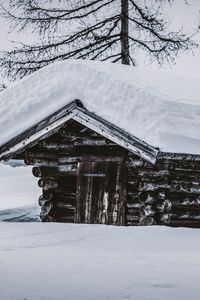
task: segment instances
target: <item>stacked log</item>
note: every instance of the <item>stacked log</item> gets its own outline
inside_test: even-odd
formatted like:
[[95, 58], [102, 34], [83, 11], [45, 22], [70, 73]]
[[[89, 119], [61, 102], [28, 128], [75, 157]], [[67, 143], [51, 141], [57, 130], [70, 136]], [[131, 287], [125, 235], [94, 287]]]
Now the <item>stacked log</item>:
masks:
[[45, 222], [74, 222], [75, 215], [76, 191], [76, 184], [77, 164], [73, 163], [59, 164], [59, 161], [52, 158], [40, 155], [36, 153], [36, 155], [34, 158], [28, 157], [27, 163], [34, 165], [32, 172], [35, 177], [39, 178], [38, 185], [42, 190], [42, 194], [39, 198], [38, 202], [41, 207], [41, 211], [40, 216], [41, 220]]
[[117, 145], [80, 124], [73, 122], [69, 122], [66, 126], [62, 127], [59, 131], [52, 136], [40, 141], [36, 146], [34, 146], [25, 153], [25, 163], [33, 166], [32, 172], [34, 176], [38, 178], [38, 185], [42, 190], [42, 194], [38, 201], [41, 208], [41, 221], [74, 222], [75, 217], [76, 201], [76, 192], [77, 170], [78, 162], [83, 161], [101, 161], [105, 159], [111, 161], [116, 161], [119, 157], [116, 158], [115, 152], [119, 155], [123, 155], [129, 153], [127, 151]]
[[105, 159], [108, 161], [116, 161], [123, 156], [128, 169], [127, 198], [125, 211], [126, 217], [126, 225], [154, 225], [154, 224], [174, 226], [187, 226], [200, 227], [200, 155], [164, 153], [160, 152], [155, 166], [135, 156], [117, 145], [80, 124], [70, 121], [63, 127], [58, 132], [44, 140], [40, 141], [38, 145], [34, 146], [25, 153], [25, 163], [33, 166], [33, 175], [38, 178], [38, 185], [42, 190], [42, 194], [39, 199], [39, 203], [41, 207], [41, 217], [42, 221], [74, 222], [76, 206], [76, 192], [77, 166], [80, 161], [93, 161], [97, 162]]
[[[178, 155], [167, 153], [166, 156], [164, 152], [163, 155], [160, 154], [155, 167], [141, 160], [131, 158], [129, 164], [130, 173], [133, 175], [132, 181], [139, 180], [139, 186], [135, 190], [136, 199], [135, 204], [138, 208], [141, 218], [138, 222], [138, 224], [145, 224], [142, 218], [153, 218], [155, 223], [160, 225], [165, 224], [172, 226], [183, 226], [200, 227], [200, 156], [190, 155]], [[128, 221], [126, 225], [131, 225]], [[128, 210], [126, 214], [130, 214]]]

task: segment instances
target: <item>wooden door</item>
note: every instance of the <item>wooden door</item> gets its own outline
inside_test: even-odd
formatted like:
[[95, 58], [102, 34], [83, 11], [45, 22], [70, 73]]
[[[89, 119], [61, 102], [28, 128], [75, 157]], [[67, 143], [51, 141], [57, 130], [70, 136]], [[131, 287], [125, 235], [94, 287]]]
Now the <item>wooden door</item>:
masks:
[[80, 162], [78, 165], [77, 190], [76, 201], [76, 222], [81, 223], [105, 224], [118, 225], [125, 225], [125, 213], [126, 191], [126, 181], [127, 183], [126, 169], [122, 162], [112, 162], [102, 161], [100, 162]]

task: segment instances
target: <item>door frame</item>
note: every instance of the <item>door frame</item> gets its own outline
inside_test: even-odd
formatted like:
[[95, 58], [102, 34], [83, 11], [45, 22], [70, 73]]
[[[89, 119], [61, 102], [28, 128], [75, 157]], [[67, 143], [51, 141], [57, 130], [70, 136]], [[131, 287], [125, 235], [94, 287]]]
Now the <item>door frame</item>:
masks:
[[[98, 163], [102, 163], [108, 164], [109, 169], [109, 163], [116, 163], [117, 167], [116, 187], [116, 194], [114, 197], [114, 201], [115, 199], [117, 207], [116, 216], [116, 222], [113, 221], [113, 225], [121, 225], [121, 226], [125, 225], [126, 217], [125, 215], [126, 211], [127, 189], [127, 178], [128, 172], [124, 157], [117, 157], [116, 160], [109, 161], [109, 157], [107, 160], [103, 159], [102, 161], [98, 159]], [[75, 219], [75, 223], [87, 223], [91, 224], [92, 222], [85, 222], [86, 208], [86, 199], [83, 200], [82, 195], [82, 186], [84, 183], [84, 177], [88, 177], [83, 174], [84, 164], [97, 163], [97, 161], [89, 161], [86, 159], [78, 163], [77, 181], [76, 194], [76, 206]], [[114, 210], [112, 210], [112, 217], [114, 221]], [[86, 187], [92, 189], [92, 182], [90, 187]], [[87, 194], [91, 196], [90, 190]], [[107, 172], [106, 176], [110, 176]], [[93, 176], [97, 175], [98, 178], [98, 173]], [[104, 189], [104, 195], [106, 192]], [[102, 174], [100, 177], [103, 178]], [[108, 200], [109, 203], [109, 197]], [[85, 203], [82, 202], [85, 201]], [[103, 197], [102, 200], [103, 202]], [[102, 224], [104, 223], [99, 223]]]

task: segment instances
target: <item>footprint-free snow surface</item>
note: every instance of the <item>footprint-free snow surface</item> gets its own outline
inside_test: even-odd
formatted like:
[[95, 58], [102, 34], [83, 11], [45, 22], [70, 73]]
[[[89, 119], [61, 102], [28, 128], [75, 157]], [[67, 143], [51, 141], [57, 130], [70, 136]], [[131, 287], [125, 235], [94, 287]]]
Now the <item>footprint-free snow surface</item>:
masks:
[[160, 147], [162, 150], [171, 152], [200, 153], [200, 88], [199, 79], [157, 71], [149, 71], [145, 69], [135, 68], [128, 66], [83, 60], [67, 60], [67, 61], [56, 63], [46, 67], [19, 81], [0, 94], [0, 146], [7, 141], [57, 110], [76, 98], [82, 100], [84, 105], [90, 110], [152, 145]]
[[27, 206], [23, 207], [18, 207], [0, 210], [0, 221], [9, 222], [36, 222], [40, 221], [39, 214], [39, 210], [38, 206]]
[[31, 167], [13, 167], [6, 165], [0, 163], [0, 221], [3, 220], [15, 218], [19, 218], [24, 215], [32, 217], [36, 219], [35, 213], [35, 209], [31, 210], [30, 207], [36, 207], [39, 196], [41, 191], [37, 184], [38, 179], [33, 176]]
[[96, 225], [38, 223], [0, 223], [0, 299], [5, 300], [101, 300], [109, 299], [114, 300], [130, 299], [137, 300], [199, 300], [200, 289], [199, 285], [200, 279], [200, 231], [192, 229], [179, 229], [155, 226], [151, 227], [120, 227]]

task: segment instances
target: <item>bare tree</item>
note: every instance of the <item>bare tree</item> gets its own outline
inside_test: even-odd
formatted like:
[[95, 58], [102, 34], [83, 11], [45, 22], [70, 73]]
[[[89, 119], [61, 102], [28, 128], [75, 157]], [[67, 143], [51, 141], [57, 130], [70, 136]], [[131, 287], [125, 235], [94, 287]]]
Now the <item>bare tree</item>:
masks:
[[0, 86], [0, 92], [4, 91], [7, 87], [4, 83], [1, 83]]
[[9, 20], [12, 28], [19, 31], [30, 31], [33, 37], [33, 41], [29, 43], [23, 43], [16, 45], [14, 50], [9, 52], [2, 52], [0, 59], [0, 66], [5, 75], [13, 79], [22, 77], [35, 71], [44, 66], [55, 61], [71, 58], [85, 58], [103, 60], [108, 60], [112, 62], [120, 62], [135, 65], [135, 53], [140, 49], [146, 52], [151, 59], [156, 59], [160, 65], [166, 61], [174, 61], [179, 52], [190, 49], [195, 46], [190, 37], [186, 36], [182, 31], [175, 31], [173, 32], [168, 30], [168, 22], [163, 17], [162, 12], [165, 6], [170, 4], [173, 0], [72, 0], [10, 0], [7, 7], [1, 6], [1, 16]]

